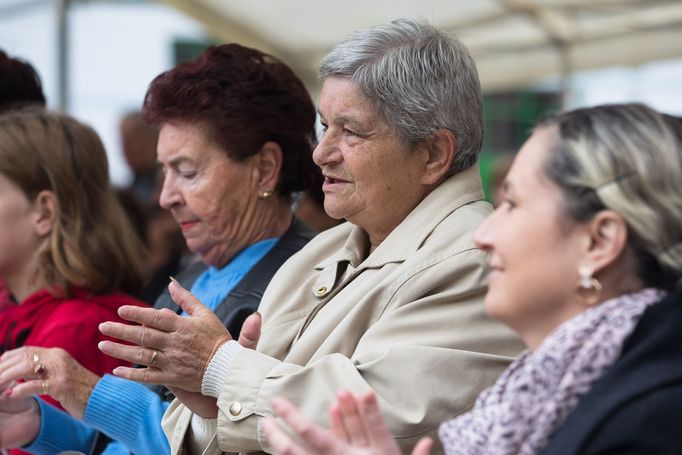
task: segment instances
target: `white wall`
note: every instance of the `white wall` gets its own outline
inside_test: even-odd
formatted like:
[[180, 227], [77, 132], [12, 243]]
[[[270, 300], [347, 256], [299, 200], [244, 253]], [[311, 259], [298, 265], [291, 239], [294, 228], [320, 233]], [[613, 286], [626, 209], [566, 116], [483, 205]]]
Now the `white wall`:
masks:
[[574, 75], [571, 82], [572, 94], [569, 107], [576, 107], [607, 103], [630, 102], [643, 102], [658, 110], [677, 115], [682, 115], [682, 59], [647, 64], [636, 68], [615, 68], [581, 73]]
[[[125, 111], [139, 108], [148, 84], [159, 73], [173, 65], [172, 45], [174, 38], [201, 39], [205, 37], [202, 26], [171, 8], [162, 5], [142, 3], [108, 3], [96, 2], [75, 4], [70, 13], [70, 88], [69, 113], [94, 127], [103, 139], [109, 155], [112, 182], [120, 186], [131, 178], [121, 152], [118, 131], [118, 120]], [[57, 90], [56, 31], [55, 12], [50, 2], [32, 7], [26, 7], [21, 12], [4, 17], [0, 14], [0, 47], [13, 56], [22, 57], [35, 66], [41, 76], [49, 107], [55, 107]]]

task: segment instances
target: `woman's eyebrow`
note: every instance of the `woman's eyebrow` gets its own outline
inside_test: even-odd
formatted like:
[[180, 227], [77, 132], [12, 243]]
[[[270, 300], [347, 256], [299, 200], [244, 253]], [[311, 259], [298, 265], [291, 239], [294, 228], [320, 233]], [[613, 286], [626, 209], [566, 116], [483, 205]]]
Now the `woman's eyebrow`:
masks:
[[194, 162], [190, 158], [183, 156], [179, 156], [181, 157], [175, 157], [168, 161], [168, 166], [175, 167], [179, 166], [180, 164], [187, 163], [193, 164]]

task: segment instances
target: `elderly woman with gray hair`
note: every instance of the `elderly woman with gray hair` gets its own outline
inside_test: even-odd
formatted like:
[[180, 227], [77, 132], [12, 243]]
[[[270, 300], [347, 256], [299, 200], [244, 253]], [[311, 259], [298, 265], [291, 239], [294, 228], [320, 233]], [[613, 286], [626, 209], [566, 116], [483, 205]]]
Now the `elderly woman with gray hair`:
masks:
[[[467, 410], [480, 390], [494, 381], [522, 345], [510, 330], [486, 317], [482, 305], [486, 253], [473, 243], [473, 231], [492, 209], [483, 199], [477, 159], [483, 137], [482, 102], [476, 67], [467, 49], [456, 39], [421, 21], [400, 20], [350, 35], [323, 60], [319, 73], [323, 84], [318, 108], [324, 133], [312, 156], [324, 175], [325, 210], [332, 216], [350, 221], [321, 234], [285, 264], [274, 277], [261, 301], [262, 331], [256, 350], [240, 347], [225, 330], [222, 336], [206, 336], [203, 326], [219, 326], [199, 301], [174, 282], [168, 287], [174, 300], [192, 316], [183, 324], [171, 313], [124, 308], [120, 315], [140, 326], [104, 323], [101, 332], [139, 345], [131, 347], [111, 342], [101, 343], [101, 350], [120, 359], [147, 358], [158, 351], [157, 363], [146, 369], [119, 368], [114, 373], [127, 379], [164, 384], [181, 391], [163, 418], [172, 453], [202, 453], [272, 451], [262, 433], [262, 423], [272, 414], [271, 399], [279, 394], [290, 399], [318, 423], [327, 423], [327, 410], [338, 390], [376, 391], [392, 432], [404, 446], [410, 446], [421, 436], [435, 431], [439, 422]], [[181, 365], [197, 365], [196, 358], [208, 358], [207, 366], [187, 375]], [[216, 412], [206, 412], [206, 399], [218, 404]], [[340, 407], [332, 415], [332, 422], [348, 410]], [[445, 394], [445, 385], [457, 384]]]

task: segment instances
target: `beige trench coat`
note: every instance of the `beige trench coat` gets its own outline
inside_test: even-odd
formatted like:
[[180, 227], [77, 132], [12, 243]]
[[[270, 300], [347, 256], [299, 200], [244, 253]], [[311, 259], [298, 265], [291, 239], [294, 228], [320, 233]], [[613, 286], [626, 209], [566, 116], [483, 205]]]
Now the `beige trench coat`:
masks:
[[[262, 333], [257, 350], [243, 350], [233, 362], [218, 399], [217, 432], [200, 442], [206, 453], [272, 451], [260, 428], [264, 417], [271, 416], [270, 399], [278, 395], [288, 398], [306, 415], [327, 426], [329, 406], [340, 388], [356, 392], [374, 389], [389, 427], [403, 449], [411, 448], [422, 435], [435, 435], [438, 424], [470, 408], [479, 392], [493, 382], [523, 346], [510, 330], [485, 316], [483, 306], [486, 254], [473, 245], [473, 231], [490, 211], [490, 204], [483, 202], [478, 166], [447, 179], [421, 202], [372, 254], [365, 258], [369, 239], [360, 227], [347, 223], [319, 235], [280, 268], [267, 289], [259, 310], [263, 317]], [[191, 429], [192, 413], [176, 399], [164, 416], [164, 426], [173, 454], [183, 453], [184, 438]]]

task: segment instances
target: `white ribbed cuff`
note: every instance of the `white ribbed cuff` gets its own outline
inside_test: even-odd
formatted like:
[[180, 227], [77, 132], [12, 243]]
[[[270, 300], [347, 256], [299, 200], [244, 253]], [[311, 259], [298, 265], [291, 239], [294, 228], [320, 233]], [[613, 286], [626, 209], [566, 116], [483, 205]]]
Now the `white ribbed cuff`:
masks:
[[231, 340], [222, 345], [215, 353], [208, 366], [202, 379], [201, 390], [203, 395], [218, 398], [231, 366], [241, 349], [244, 349], [237, 341]]

